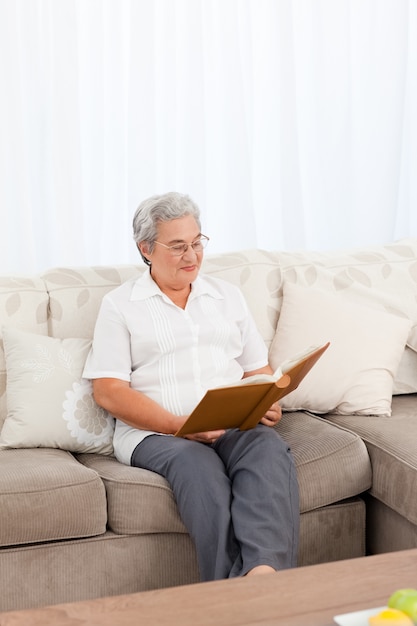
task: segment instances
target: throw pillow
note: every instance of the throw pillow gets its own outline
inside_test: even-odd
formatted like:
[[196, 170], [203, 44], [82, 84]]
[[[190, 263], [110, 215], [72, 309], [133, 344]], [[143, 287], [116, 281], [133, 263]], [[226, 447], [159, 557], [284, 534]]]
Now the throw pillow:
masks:
[[104, 454], [113, 454], [112, 442], [114, 427], [114, 418], [96, 404], [93, 398], [91, 381], [82, 378], [84, 364], [92, 341], [76, 338], [61, 339], [26, 332], [5, 326], [3, 330], [3, 338], [7, 376], [7, 416], [0, 433], [0, 449], [44, 447], [59, 448], [74, 452], [96, 452]]
[[308, 410], [319, 413], [366, 414], [389, 416], [391, 411], [393, 380], [404, 350], [411, 324], [411, 320], [355, 303], [342, 296], [309, 287], [301, 287], [285, 281], [282, 306], [275, 336], [270, 348], [270, 361], [273, 368], [277, 368], [281, 362], [312, 345], [330, 341], [331, 345], [297, 389], [284, 398], [280, 404], [284, 410]]

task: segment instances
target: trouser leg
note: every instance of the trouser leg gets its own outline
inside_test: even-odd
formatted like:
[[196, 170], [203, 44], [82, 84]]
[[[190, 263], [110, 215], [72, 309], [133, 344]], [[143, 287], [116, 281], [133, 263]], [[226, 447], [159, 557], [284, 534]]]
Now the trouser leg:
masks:
[[132, 455], [132, 465], [151, 470], [165, 477], [173, 490], [180, 515], [195, 544], [201, 580], [210, 580], [227, 578], [240, 552], [234, 538], [231, 516], [231, 487], [230, 480], [225, 471], [224, 463], [211, 446], [180, 438], [156, 435], [150, 435], [139, 444]]
[[270, 565], [278, 570], [294, 566], [297, 558], [299, 521], [298, 487], [294, 463], [288, 447], [273, 429], [261, 425], [251, 431], [242, 432], [234, 430], [228, 431], [211, 446], [183, 439], [156, 435], [149, 436], [137, 447], [132, 457], [132, 465], [146, 468], [163, 475], [171, 485], [182, 520], [194, 541], [202, 580], [209, 580], [243, 575], [257, 565]]
[[299, 511], [298, 488], [295, 466], [288, 446], [273, 429], [260, 425], [254, 429], [242, 432], [234, 430], [226, 432], [213, 446], [223, 461], [232, 484], [232, 498], [231, 511], [235, 535], [240, 547], [242, 564], [235, 563], [230, 576], [243, 575], [258, 564], [270, 565], [276, 569], [282, 569], [295, 566], [297, 557], [299, 526]]

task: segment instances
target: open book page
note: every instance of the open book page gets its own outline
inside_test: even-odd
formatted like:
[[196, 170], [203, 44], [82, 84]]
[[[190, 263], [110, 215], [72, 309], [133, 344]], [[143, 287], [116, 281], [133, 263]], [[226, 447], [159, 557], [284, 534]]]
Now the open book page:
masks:
[[292, 368], [322, 347], [322, 344], [312, 346], [298, 353], [291, 358], [287, 359], [277, 368], [273, 374], [257, 374], [243, 378], [236, 382], [228, 385], [222, 385], [215, 388], [219, 389], [229, 387], [240, 386], [249, 384], [253, 384], [271, 382], [276, 382]]
[[255, 375], [240, 379], [234, 383], [229, 384], [216, 387], [216, 389], [220, 389], [224, 388], [229, 387], [241, 386], [249, 384], [266, 383], [276, 382], [277, 378], [273, 375], [263, 374], [255, 374]]
[[285, 360], [275, 371], [273, 375], [273, 379], [277, 380], [291, 369], [300, 362], [318, 350], [321, 346], [321, 344], [312, 346], [298, 353], [291, 358]]

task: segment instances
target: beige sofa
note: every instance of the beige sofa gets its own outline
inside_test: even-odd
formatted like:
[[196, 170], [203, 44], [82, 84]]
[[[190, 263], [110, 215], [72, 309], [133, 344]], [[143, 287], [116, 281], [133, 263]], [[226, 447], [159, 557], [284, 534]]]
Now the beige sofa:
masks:
[[[58, 268], [36, 276], [9, 276], [0, 278], [0, 321], [3, 339], [0, 357], [0, 531], [0, 610], [16, 609], [196, 582], [198, 575], [193, 545], [180, 519], [169, 485], [157, 474], [119, 464], [112, 455], [111, 439], [112, 419], [92, 403], [90, 383], [79, 379], [102, 297], [106, 292], [145, 269], [139, 266]], [[330, 339], [331, 347], [297, 390], [288, 396], [278, 430], [291, 445], [296, 462], [300, 489], [301, 525], [299, 564], [304, 565], [414, 546], [417, 538], [416, 472], [417, 356], [416, 351], [417, 240], [406, 240], [385, 246], [332, 253], [247, 251], [205, 257], [204, 271], [241, 286], [274, 362], [311, 343]]]

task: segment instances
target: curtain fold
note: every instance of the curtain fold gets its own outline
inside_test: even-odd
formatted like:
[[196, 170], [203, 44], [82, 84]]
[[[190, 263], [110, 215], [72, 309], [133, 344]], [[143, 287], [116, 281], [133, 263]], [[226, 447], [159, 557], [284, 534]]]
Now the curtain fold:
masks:
[[50, 266], [140, 262], [131, 238], [131, 220], [137, 204], [148, 195], [173, 190], [189, 193], [201, 207], [204, 230], [210, 237], [209, 253], [256, 247], [278, 249], [352, 247], [417, 235], [417, 2], [409, 0], [174, 0], [0, 0], [0, 73], [2, 92], [0, 103], [0, 273], [40, 271]]

